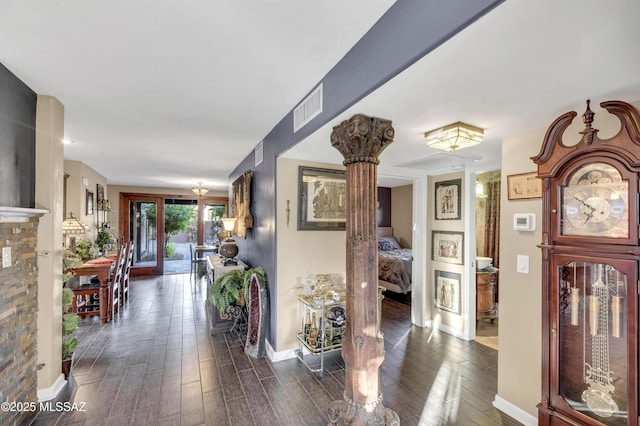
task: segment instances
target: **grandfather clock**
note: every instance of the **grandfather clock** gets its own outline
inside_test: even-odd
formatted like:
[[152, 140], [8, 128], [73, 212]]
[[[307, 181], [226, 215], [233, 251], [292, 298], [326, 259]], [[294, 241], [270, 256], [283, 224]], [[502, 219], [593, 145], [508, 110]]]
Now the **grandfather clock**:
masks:
[[594, 114], [587, 101], [581, 140], [574, 146], [565, 145], [562, 140], [563, 134], [577, 114], [571, 111], [556, 119], [547, 131], [539, 154], [531, 159], [538, 165], [538, 177], [542, 179], [543, 198], [542, 261], [542, 337], [542, 398], [538, 405], [539, 425], [638, 425], [638, 269], [640, 260], [638, 197], [640, 169], [640, 115], [634, 107], [622, 101], [602, 102], [601, 106], [620, 120], [621, 128], [614, 137], [605, 140], [598, 138], [598, 130], [592, 127]]

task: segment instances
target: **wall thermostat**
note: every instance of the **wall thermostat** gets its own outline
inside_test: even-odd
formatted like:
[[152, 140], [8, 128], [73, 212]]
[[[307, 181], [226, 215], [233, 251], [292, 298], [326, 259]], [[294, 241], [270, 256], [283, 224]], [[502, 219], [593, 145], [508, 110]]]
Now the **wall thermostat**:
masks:
[[513, 226], [514, 230], [521, 231], [534, 231], [536, 224], [535, 218], [535, 214], [531, 213], [515, 213], [514, 216]]

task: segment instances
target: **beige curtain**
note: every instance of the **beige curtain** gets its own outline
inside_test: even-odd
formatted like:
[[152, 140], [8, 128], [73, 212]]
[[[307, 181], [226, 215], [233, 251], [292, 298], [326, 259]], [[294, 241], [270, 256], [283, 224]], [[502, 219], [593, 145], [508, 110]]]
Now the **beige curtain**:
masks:
[[485, 225], [484, 251], [485, 256], [493, 258], [493, 267], [499, 267], [499, 243], [500, 231], [499, 227], [500, 219], [500, 181], [490, 181], [486, 184], [487, 194], [486, 204]]

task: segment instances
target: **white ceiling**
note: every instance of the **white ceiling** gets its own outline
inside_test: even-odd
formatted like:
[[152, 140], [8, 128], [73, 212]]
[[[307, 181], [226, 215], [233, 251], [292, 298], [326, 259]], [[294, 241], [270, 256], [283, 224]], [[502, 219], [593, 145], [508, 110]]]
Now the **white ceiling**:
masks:
[[[321, 129], [286, 153], [287, 157], [335, 163], [342, 163], [342, 156], [329, 144], [331, 128], [357, 112], [392, 120], [395, 131], [395, 141], [380, 155], [379, 186], [395, 186], [409, 181], [396, 178], [438, 174], [466, 168], [480, 172], [500, 169], [501, 142], [504, 137], [547, 126], [560, 115], [571, 110], [584, 113], [586, 99], [591, 97], [593, 111], [600, 111], [599, 103], [606, 100], [618, 99], [630, 102], [640, 100], [640, 26], [636, 22], [640, 12], [640, 2], [634, 0], [607, 2], [572, 0], [540, 0], [536, 1], [508, 0]], [[425, 146], [424, 133], [457, 121], [463, 121], [486, 130], [483, 144], [448, 154]]]
[[[389, 0], [327, 0], [311, 3], [298, 0], [240, 1], [193, 0], [187, 3], [164, 0], [151, 2], [116, 0], [105, 2], [33, 0], [0, 0], [0, 61], [39, 94], [55, 95], [65, 106], [65, 137], [73, 142], [65, 147], [65, 158], [82, 161], [109, 179], [109, 184], [186, 188], [200, 181], [212, 188], [226, 190], [230, 172], [308, 92], [395, 1]], [[481, 172], [500, 168], [500, 142], [504, 136], [546, 126], [559, 115], [570, 110], [583, 111], [585, 98], [592, 98], [594, 111], [602, 100], [619, 99], [632, 102], [640, 99], [640, 25], [640, 3], [636, 0], [599, 1], [591, 0], [509, 0], [286, 153], [288, 157], [340, 163], [342, 159], [329, 143], [330, 128], [357, 112], [392, 120], [396, 131], [395, 141], [381, 156], [380, 176], [401, 178], [446, 172], [464, 166]], [[484, 144], [448, 155], [425, 147], [423, 132], [460, 120], [485, 129]], [[388, 186], [406, 182], [395, 178]]]

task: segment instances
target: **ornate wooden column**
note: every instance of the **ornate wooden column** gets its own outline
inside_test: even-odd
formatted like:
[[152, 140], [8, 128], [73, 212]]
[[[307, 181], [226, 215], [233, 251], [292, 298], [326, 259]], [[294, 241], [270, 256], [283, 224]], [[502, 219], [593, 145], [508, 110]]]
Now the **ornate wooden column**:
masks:
[[346, 369], [344, 400], [332, 402], [329, 408], [330, 425], [399, 425], [398, 414], [383, 406], [379, 385], [379, 368], [384, 358], [383, 337], [378, 325], [377, 256], [377, 175], [378, 155], [393, 141], [394, 131], [390, 121], [358, 114], [334, 127], [331, 136], [332, 146], [339, 150], [345, 159], [343, 163], [346, 167], [347, 183], [346, 247], [347, 325], [342, 344], [342, 352]]

